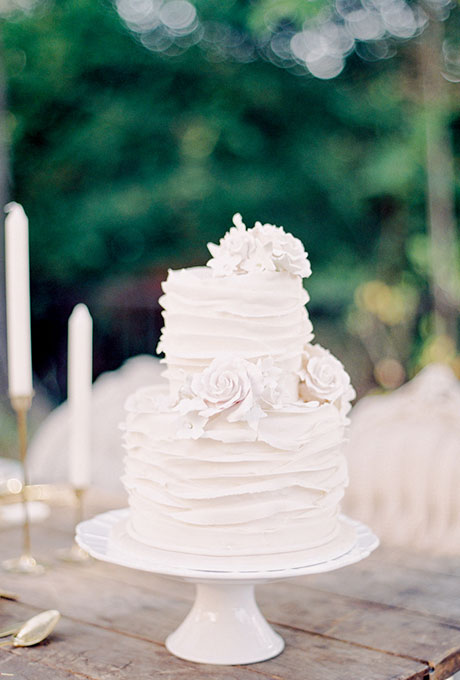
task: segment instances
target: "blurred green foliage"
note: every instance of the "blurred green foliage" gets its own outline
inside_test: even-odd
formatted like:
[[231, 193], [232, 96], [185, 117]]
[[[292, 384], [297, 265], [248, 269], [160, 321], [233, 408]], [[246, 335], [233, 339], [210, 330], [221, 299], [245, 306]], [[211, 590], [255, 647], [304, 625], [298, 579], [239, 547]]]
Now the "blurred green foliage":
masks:
[[[49, 338], [64, 331], [48, 321], [59, 313], [68, 314], [72, 303], [89, 299], [96, 286], [128, 273], [206, 262], [206, 241], [216, 241], [229, 228], [231, 215], [239, 210], [249, 226], [256, 219], [281, 224], [303, 240], [311, 257], [314, 275], [308, 283], [314, 314], [341, 323], [343, 329], [356, 286], [377, 276], [396, 286], [403, 278], [423, 294], [427, 286], [424, 264], [424, 165], [423, 116], [417, 94], [417, 71], [409, 43], [393, 59], [367, 63], [352, 55], [343, 74], [331, 82], [293, 74], [261, 59], [248, 63], [213, 60], [199, 45], [173, 57], [147, 51], [122, 23], [112, 3], [107, 0], [49, 0], [28, 14], [16, 14], [3, 22], [2, 31], [8, 98], [8, 125], [11, 147], [12, 197], [25, 205], [30, 220], [33, 314], [37, 329], [46, 325]], [[261, 12], [276, 12], [277, 3], [266, 0], [248, 13], [240, 2], [195, 3], [208, 16], [227, 14], [259, 31]], [[458, 133], [459, 109], [452, 109], [449, 120], [454, 135]], [[53, 350], [43, 350], [43, 363]]]

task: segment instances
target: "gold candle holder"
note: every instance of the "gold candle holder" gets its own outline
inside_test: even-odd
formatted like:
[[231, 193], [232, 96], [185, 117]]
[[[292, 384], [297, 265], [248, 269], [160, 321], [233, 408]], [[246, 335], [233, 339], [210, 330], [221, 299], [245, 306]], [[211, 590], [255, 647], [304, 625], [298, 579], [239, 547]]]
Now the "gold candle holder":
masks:
[[[92, 560], [89, 554], [78, 545], [74, 539], [74, 541], [71, 547], [61, 549], [57, 552], [57, 556], [60, 560], [68, 562], [84, 564]], [[75, 526], [79, 524], [83, 519], [84, 496], [87, 490], [86, 488], [74, 488], [74, 492], [76, 505], [75, 518]]]
[[3, 568], [7, 571], [19, 573], [36, 574], [40, 574], [44, 572], [44, 566], [38, 563], [31, 553], [30, 525], [30, 521], [26, 489], [28, 485], [28, 479], [26, 459], [27, 459], [27, 415], [32, 403], [32, 395], [25, 396], [10, 396], [11, 404], [16, 413], [17, 420], [19, 451], [23, 477], [23, 483], [21, 493], [21, 500], [23, 508], [24, 517], [23, 522], [23, 550], [21, 555], [17, 558], [7, 560], [2, 563]]

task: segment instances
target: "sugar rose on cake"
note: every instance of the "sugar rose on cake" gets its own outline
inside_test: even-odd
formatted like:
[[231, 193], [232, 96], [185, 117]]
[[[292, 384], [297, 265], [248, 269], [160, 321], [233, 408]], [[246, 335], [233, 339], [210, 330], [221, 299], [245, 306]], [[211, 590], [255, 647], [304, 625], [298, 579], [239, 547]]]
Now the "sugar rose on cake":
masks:
[[128, 531], [132, 539], [157, 548], [221, 558], [249, 557], [295, 553], [319, 561], [337, 550], [349, 550], [355, 540], [353, 530], [340, 519], [340, 503], [349, 479], [343, 446], [347, 437], [348, 413], [354, 392], [342, 362], [313, 341], [313, 329], [307, 308], [309, 296], [303, 282], [312, 274], [308, 255], [300, 240], [277, 225], [258, 222], [249, 229], [238, 212], [230, 229], [217, 244], [208, 244], [211, 257], [206, 266], [169, 270], [160, 301], [165, 319], [157, 352], [163, 352], [167, 385], [148, 388], [129, 398], [123, 436], [126, 452], [124, 481], [130, 504]]
[[273, 359], [267, 358], [254, 363], [235, 356], [229, 355], [215, 360], [200, 373], [189, 376], [185, 385], [180, 391], [177, 403], [174, 407], [184, 418], [178, 422], [179, 436], [196, 438], [204, 434], [204, 428], [210, 418], [224, 412], [229, 423], [241, 421], [246, 422], [256, 430], [258, 421], [265, 416], [264, 406], [269, 407], [282, 402], [283, 383], [280, 379], [282, 371], [274, 365]]
[[351, 407], [351, 401], [355, 398], [356, 394], [350, 382], [350, 378], [343, 365], [330, 351], [317, 344], [313, 345], [307, 344], [302, 354], [302, 365], [298, 374], [300, 379], [299, 388], [299, 394], [302, 400], [306, 402], [316, 400], [320, 403], [330, 403], [337, 404], [341, 414], [346, 415]]
[[302, 242], [291, 234], [285, 232], [283, 227], [256, 222], [252, 229], [247, 229], [240, 214], [236, 213], [233, 217], [233, 226], [225, 236], [220, 240], [219, 245], [209, 243], [208, 248], [213, 258], [207, 262], [217, 276], [225, 276], [234, 273], [247, 273], [257, 271], [285, 271], [303, 278], [311, 276], [311, 267]]

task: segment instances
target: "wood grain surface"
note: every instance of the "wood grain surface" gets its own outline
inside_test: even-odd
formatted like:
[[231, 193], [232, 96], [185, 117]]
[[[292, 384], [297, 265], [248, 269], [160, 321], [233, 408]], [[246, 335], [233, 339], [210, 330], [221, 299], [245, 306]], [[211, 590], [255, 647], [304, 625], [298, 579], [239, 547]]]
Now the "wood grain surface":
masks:
[[[193, 586], [146, 573], [97, 562], [82, 566], [60, 563], [55, 558], [55, 550], [71, 542], [72, 518], [69, 509], [54, 508], [49, 521], [33, 527], [34, 552], [50, 564], [47, 573], [38, 577], [0, 573], [0, 590], [17, 592], [18, 602], [0, 600], [0, 626], [26, 618], [45, 608], [58, 608], [63, 616], [55, 632], [47, 641], [36, 647], [0, 649], [0, 679], [10, 677], [19, 680], [92, 680], [208, 679], [257, 680], [257, 676], [279, 680], [442, 680], [460, 669], [460, 560], [450, 557], [448, 561], [407, 553], [380, 549], [362, 563], [334, 572], [264, 585], [258, 588], [257, 598], [263, 612], [286, 641], [286, 650], [277, 658], [253, 665], [225, 667], [195, 664], [175, 658], [166, 651], [163, 641], [188, 613], [193, 595]], [[0, 559], [16, 556], [20, 549], [20, 530], [0, 529]]]

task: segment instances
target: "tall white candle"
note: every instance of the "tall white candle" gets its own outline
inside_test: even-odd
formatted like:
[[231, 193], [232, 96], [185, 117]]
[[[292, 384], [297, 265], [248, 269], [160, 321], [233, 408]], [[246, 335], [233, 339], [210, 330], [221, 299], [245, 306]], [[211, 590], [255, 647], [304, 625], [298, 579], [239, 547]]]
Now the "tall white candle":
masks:
[[9, 391], [10, 397], [29, 396], [33, 393], [32, 380], [30, 313], [29, 256], [28, 220], [22, 206], [16, 203], [10, 203], [5, 208], [8, 214], [5, 221], [5, 259], [6, 281], [7, 321], [8, 375]]
[[84, 304], [78, 304], [74, 309], [69, 319], [68, 330], [68, 400], [70, 412], [69, 469], [70, 483], [76, 488], [82, 489], [88, 487], [91, 481], [91, 408], [92, 386], [92, 319], [87, 308]]

